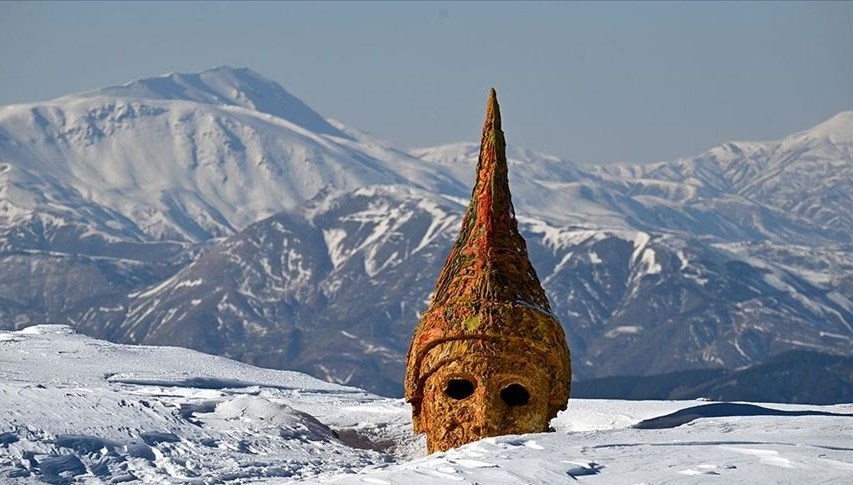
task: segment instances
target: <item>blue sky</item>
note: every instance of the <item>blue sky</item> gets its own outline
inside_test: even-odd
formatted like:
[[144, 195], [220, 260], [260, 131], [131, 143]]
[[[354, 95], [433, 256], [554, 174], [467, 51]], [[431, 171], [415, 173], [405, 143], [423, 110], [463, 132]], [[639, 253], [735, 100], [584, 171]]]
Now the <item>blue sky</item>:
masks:
[[41, 100], [174, 71], [193, 72], [224, 64], [250, 68], [276, 81], [325, 116], [335, 118], [406, 148], [477, 139], [489, 86], [497, 88], [508, 142], [581, 162], [645, 162], [694, 155], [729, 139], [775, 139], [818, 123], [840, 111], [853, 109], [853, 2], [618, 3], [498, 2], [257, 3], [197, 2], [159, 3], [25, 3], [0, 2], [0, 105]]

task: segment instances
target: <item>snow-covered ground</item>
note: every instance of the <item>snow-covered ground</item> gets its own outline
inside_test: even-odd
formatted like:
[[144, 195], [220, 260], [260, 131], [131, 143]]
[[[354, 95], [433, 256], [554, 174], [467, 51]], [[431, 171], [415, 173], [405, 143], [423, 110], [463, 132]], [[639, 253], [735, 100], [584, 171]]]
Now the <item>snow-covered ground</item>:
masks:
[[552, 423], [553, 433], [492, 438], [426, 457], [423, 438], [411, 434], [409, 408], [403, 401], [372, 395], [357, 389], [326, 383], [299, 373], [264, 369], [184, 349], [117, 345], [76, 334], [67, 327], [42, 325], [15, 332], [0, 332], [0, 482], [102, 483], [137, 480], [151, 482], [242, 482], [260, 480], [335, 483], [419, 484], [424, 483], [551, 483], [583, 481], [594, 483], [850, 483], [853, 478], [853, 405], [819, 406], [721, 404], [697, 401], [666, 402], [575, 400]]

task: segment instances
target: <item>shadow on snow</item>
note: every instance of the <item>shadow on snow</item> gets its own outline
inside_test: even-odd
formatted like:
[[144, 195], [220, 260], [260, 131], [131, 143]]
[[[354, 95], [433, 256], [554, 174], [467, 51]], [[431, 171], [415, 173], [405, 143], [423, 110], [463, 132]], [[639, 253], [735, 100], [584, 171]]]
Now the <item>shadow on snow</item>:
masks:
[[759, 416], [840, 416], [853, 417], [853, 414], [834, 413], [822, 411], [809, 410], [795, 411], [787, 411], [768, 408], [752, 404], [734, 403], [713, 403], [686, 408], [667, 415], [644, 420], [634, 425], [635, 429], [664, 429], [677, 427], [701, 418], [718, 417]]

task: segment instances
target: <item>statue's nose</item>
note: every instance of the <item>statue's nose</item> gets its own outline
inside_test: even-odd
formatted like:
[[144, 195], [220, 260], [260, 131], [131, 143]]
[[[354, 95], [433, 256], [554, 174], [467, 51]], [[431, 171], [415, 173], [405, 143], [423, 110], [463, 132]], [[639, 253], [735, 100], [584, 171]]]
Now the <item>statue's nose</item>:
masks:
[[479, 411], [476, 415], [473, 425], [471, 429], [474, 434], [481, 437], [502, 435], [500, 425], [505, 408], [499, 400], [490, 399], [492, 397], [484, 394], [479, 404]]

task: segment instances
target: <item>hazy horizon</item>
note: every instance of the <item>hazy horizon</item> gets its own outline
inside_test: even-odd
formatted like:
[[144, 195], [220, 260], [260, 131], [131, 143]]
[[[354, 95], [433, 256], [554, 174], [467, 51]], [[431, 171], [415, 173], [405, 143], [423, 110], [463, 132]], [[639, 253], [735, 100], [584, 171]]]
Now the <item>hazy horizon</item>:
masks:
[[0, 105], [34, 102], [171, 72], [197, 72], [220, 65], [248, 67], [277, 82], [326, 117], [333, 118], [405, 148], [476, 140], [488, 88], [497, 88], [509, 143], [584, 163], [645, 162], [695, 155], [729, 139], [776, 139], [807, 128], [853, 106], [853, 3], [480, 3], [144, 3], [40, 3], [0, 2], [0, 48], [5, 64], [0, 73]]

